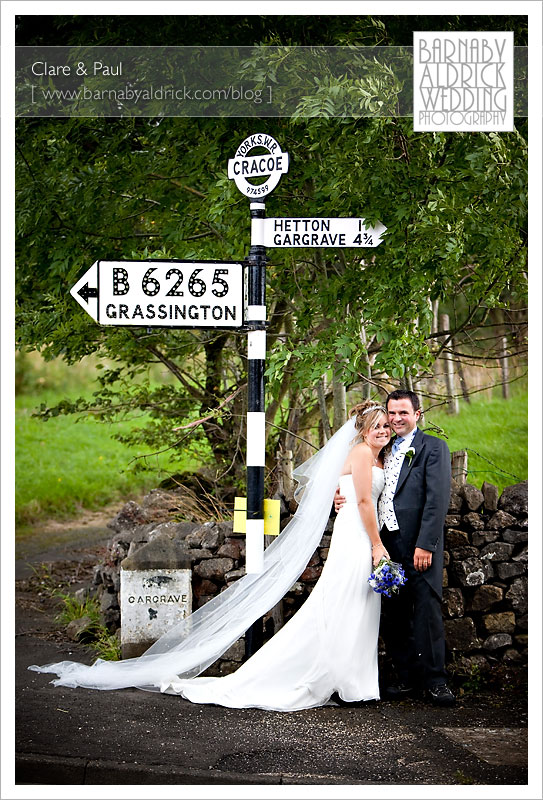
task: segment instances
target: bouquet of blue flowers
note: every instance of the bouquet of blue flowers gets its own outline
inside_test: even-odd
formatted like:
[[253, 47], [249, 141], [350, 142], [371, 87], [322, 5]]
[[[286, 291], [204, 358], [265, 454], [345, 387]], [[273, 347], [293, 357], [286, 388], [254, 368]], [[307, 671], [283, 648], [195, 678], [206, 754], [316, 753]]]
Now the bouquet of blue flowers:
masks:
[[377, 566], [368, 578], [368, 582], [375, 592], [390, 597], [392, 593], [398, 593], [400, 586], [403, 586], [407, 580], [404, 570], [401, 564], [382, 558]]

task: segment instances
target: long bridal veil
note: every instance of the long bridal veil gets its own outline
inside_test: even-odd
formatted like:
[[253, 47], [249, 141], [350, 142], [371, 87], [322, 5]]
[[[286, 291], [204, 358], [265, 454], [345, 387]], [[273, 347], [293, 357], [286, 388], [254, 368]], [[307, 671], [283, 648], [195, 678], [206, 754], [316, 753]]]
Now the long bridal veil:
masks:
[[70, 661], [28, 668], [34, 671], [57, 674], [54, 685], [108, 690], [131, 687], [159, 692], [160, 685], [181, 678], [191, 678], [200, 674], [239, 638], [257, 618], [261, 617], [281, 599], [303, 571], [320, 541], [329, 516], [339, 475], [355, 435], [354, 418], [350, 418], [334, 435], [324, 447], [293, 472], [299, 484], [297, 495], [301, 494], [296, 514], [281, 533], [265, 551], [263, 571], [258, 574], [247, 574], [163, 635], [140, 657], [113, 662], [100, 659], [90, 666]]

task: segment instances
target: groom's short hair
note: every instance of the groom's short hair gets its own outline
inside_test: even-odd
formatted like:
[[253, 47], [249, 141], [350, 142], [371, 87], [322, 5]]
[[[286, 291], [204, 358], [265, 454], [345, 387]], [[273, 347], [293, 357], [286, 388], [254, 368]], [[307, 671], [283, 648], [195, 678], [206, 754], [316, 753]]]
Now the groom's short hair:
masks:
[[415, 412], [421, 408], [420, 401], [416, 393], [410, 390], [404, 389], [399, 389], [391, 392], [388, 396], [386, 402], [387, 408], [389, 400], [398, 400], [409, 399]]

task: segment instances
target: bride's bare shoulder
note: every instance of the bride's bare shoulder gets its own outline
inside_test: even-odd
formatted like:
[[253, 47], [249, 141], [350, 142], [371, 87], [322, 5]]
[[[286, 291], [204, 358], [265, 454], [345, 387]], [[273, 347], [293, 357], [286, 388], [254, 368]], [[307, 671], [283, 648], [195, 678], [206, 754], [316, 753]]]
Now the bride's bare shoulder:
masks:
[[369, 447], [366, 443], [362, 442], [355, 445], [352, 449], [350, 454], [351, 456], [351, 460], [359, 463], [363, 463], [366, 461], [373, 464], [373, 455]]

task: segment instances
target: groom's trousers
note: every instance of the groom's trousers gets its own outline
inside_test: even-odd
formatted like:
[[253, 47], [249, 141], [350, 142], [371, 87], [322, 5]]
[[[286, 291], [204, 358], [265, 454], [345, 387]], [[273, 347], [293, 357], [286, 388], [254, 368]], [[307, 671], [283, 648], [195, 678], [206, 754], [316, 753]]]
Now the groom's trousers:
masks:
[[395, 534], [384, 529], [381, 534], [384, 543], [393, 561], [399, 561], [403, 565], [407, 579], [406, 585], [400, 587], [398, 593], [382, 599], [382, 631], [387, 653], [391, 656], [399, 681], [406, 684], [427, 688], [446, 682], [444, 632], [440, 598], [425, 578], [424, 574], [414, 569], [412, 557], [406, 558], [406, 554], [401, 552], [398, 540], [394, 541]]

